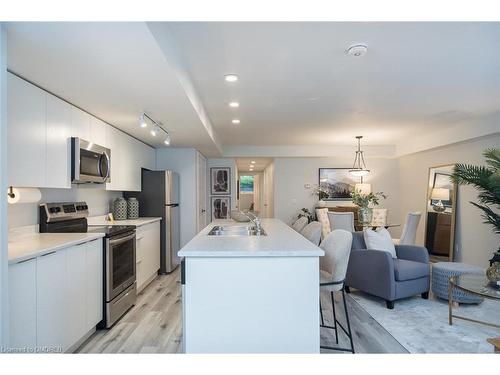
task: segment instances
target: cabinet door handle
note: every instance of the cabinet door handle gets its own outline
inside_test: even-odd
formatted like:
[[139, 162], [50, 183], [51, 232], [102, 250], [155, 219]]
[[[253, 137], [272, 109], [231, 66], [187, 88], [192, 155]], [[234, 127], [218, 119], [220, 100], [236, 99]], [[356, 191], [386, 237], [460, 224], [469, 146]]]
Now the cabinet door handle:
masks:
[[47, 253], [40, 256], [41, 257], [43, 257], [51, 255], [56, 253], [56, 251], [52, 251], [52, 252]]
[[35, 258], [37, 257], [34, 257], [30, 258], [16, 262], [15, 264], [19, 264], [23, 263], [33, 260], [37, 259]]

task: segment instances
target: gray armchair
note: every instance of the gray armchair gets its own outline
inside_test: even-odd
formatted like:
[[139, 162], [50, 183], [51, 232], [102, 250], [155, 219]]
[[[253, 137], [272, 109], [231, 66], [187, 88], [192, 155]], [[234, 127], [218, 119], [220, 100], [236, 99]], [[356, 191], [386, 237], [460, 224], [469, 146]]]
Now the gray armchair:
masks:
[[422, 298], [427, 299], [430, 285], [430, 271], [428, 250], [424, 247], [411, 245], [395, 245], [397, 256], [394, 260], [388, 252], [376, 250], [367, 250], [362, 232], [354, 232], [353, 239], [346, 277], [346, 291], [349, 292], [349, 287], [355, 288], [386, 300], [387, 308], [393, 309], [395, 300], [421, 294]]

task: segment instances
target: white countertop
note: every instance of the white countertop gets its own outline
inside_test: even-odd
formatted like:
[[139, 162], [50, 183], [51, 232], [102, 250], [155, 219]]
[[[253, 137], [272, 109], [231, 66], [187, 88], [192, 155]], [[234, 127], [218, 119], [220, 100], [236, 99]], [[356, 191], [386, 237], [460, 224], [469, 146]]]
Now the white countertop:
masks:
[[142, 217], [137, 219], [125, 220], [114, 220], [113, 222], [105, 220], [105, 216], [96, 216], [94, 217], [88, 217], [87, 220], [89, 226], [114, 225], [127, 225], [139, 227], [148, 224], [161, 220], [161, 217]]
[[312, 243], [303, 236], [281, 221], [277, 219], [261, 219], [262, 226], [267, 234], [266, 236], [207, 236], [208, 232], [216, 225], [227, 226], [231, 225], [242, 226], [254, 225], [251, 223], [241, 223], [230, 220], [217, 220], [211, 223], [182, 248], [177, 254], [181, 257], [297, 257], [324, 256], [324, 251]]
[[53, 251], [87, 242], [104, 237], [103, 233], [36, 233], [19, 236], [9, 237], [8, 248], [8, 260], [9, 264], [17, 263], [21, 261], [40, 256]]

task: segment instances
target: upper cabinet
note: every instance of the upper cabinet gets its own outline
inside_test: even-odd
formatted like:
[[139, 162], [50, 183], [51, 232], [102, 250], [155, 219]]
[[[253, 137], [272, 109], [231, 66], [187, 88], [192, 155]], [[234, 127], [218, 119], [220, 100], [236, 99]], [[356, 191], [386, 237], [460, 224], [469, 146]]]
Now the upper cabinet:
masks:
[[106, 184], [106, 190], [125, 191], [141, 191], [141, 168], [155, 169], [155, 150], [134, 138], [47, 92], [12, 74], [8, 74], [8, 158], [9, 162], [8, 185], [19, 187], [71, 188], [71, 156], [70, 137], [77, 137], [111, 149], [111, 183]]
[[9, 185], [20, 187], [45, 186], [46, 166], [45, 162], [46, 150], [46, 129], [45, 125], [46, 119], [46, 99], [45, 92], [23, 80], [8, 74], [8, 108], [7, 112], [8, 130], [8, 180]]
[[[71, 179], [70, 152], [71, 148], [69, 138], [71, 135], [71, 128], [67, 125], [71, 123], [72, 113], [72, 108], [64, 101], [52, 95], [46, 95], [46, 165], [51, 166], [46, 169], [45, 183], [43, 186], [47, 187], [62, 188], [71, 188]], [[44, 164], [41, 160], [39, 164]]]
[[87, 113], [73, 106], [72, 105], [71, 118], [71, 136], [76, 137], [92, 142], [91, 138], [90, 127], [90, 120], [91, 116]]
[[92, 142], [101, 146], [109, 148], [107, 141], [106, 130], [107, 124], [95, 117], [90, 116], [90, 138], [92, 138]]

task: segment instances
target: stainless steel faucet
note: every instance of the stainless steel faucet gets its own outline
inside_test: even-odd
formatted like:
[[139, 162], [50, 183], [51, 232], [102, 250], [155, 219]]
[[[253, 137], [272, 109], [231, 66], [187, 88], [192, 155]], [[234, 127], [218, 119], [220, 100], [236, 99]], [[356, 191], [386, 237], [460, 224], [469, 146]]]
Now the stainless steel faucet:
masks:
[[255, 225], [255, 229], [257, 233], [260, 233], [262, 230], [261, 222], [259, 217], [253, 213], [251, 212], [246, 212], [240, 211], [243, 215], [250, 219], [251, 222]]

